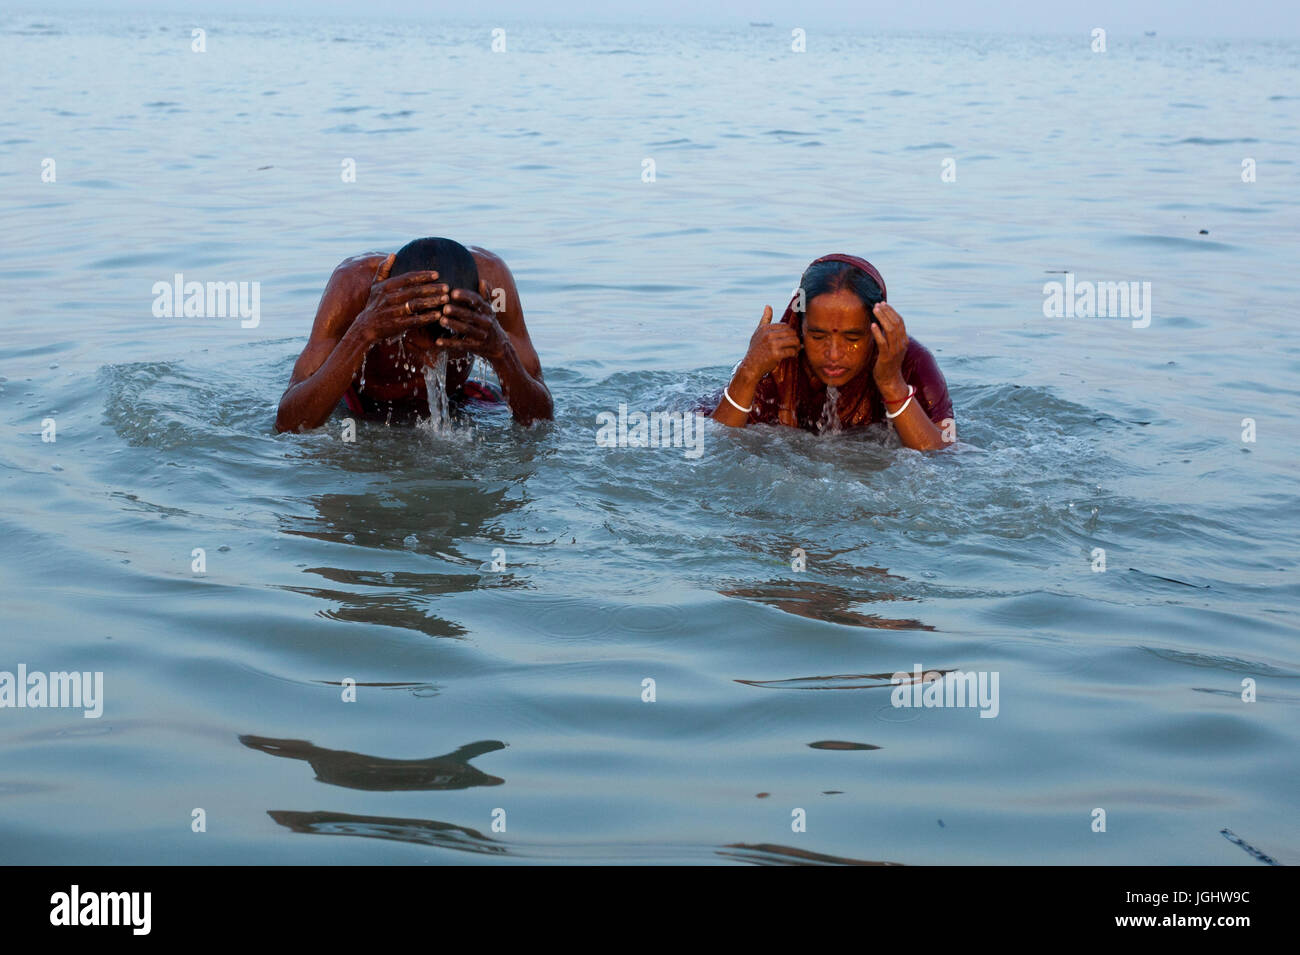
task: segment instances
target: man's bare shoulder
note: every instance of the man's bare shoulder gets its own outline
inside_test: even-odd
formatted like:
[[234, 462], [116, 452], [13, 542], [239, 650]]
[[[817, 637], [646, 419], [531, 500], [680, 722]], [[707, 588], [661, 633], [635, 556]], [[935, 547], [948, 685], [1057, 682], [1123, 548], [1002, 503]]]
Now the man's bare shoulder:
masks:
[[328, 281], [320, 302], [312, 334], [313, 338], [332, 339], [342, 335], [364, 306], [369, 296], [376, 272], [387, 256], [379, 252], [368, 252], [346, 258], [335, 268]]
[[387, 253], [371, 251], [352, 256], [344, 260], [334, 269], [329, 285], [353, 291], [362, 287], [368, 289], [373, 282], [376, 271], [387, 256]]
[[480, 277], [490, 286], [501, 284], [507, 277], [513, 278], [508, 266], [500, 256], [488, 250], [478, 246], [468, 246], [469, 250], [473, 256], [480, 272]]

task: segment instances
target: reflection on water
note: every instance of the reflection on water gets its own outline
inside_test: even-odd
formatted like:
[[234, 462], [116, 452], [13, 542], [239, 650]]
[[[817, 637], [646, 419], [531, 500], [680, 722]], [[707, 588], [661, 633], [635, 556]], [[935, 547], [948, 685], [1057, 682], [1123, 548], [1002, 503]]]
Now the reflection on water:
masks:
[[895, 673], [853, 674], [825, 675], [775, 680], [758, 680], [736, 679], [735, 682], [751, 686], [770, 689], [808, 689], [813, 690], [890, 688], [924, 682], [924, 676], [933, 672], [941, 675], [954, 671], [950, 668], [933, 667], [926, 670], [919, 680], [914, 670], [898, 670], [899, 681], [894, 681]]
[[[376, 624], [403, 629], [433, 637], [465, 637], [467, 628], [435, 611], [442, 597], [472, 591], [487, 584], [503, 588], [521, 587], [522, 581], [509, 571], [488, 573], [483, 569], [492, 549], [485, 546], [479, 554], [467, 553], [463, 542], [486, 534], [522, 503], [509, 487], [495, 487], [466, 480], [448, 480], [445, 467], [437, 468], [438, 478], [414, 474], [399, 486], [390, 484], [369, 494], [322, 493], [303, 501], [314, 509], [315, 515], [277, 514], [282, 532], [325, 542], [415, 555], [431, 568], [426, 572], [329, 566], [301, 568], [304, 574], [316, 575], [340, 586], [332, 587], [291, 584], [277, 585], [280, 589], [317, 598], [327, 605], [318, 611], [321, 616], [345, 622]], [[418, 440], [412, 431], [406, 439]]]
[[336, 568], [306, 568], [303, 573], [313, 573], [349, 586], [342, 588], [311, 587], [302, 585], [281, 585], [284, 590], [319, 598], [325, 605], [317, 611], [322, 617], [343, 621], [372, 624], [401, 628], [433, 637], [464, 637], [467, 629], [457, 622], [440, 617], [430, 610], [440, 595], [471, 591], [481, 579], [479, 574], [400, 574], [392, 571], [382, 575]]
[[348, 751], [325, 749], [303, 740], [277, 739], [242, 734], [238, 739], [246, 746], [271, 755], [308, 762], [321, 782], [351, 789], [374, 791], [450, 790], [501, 785], [504, 779], [484, 773], [469, 764], [469, 760], [486, 753], [504, 749], [507, 744], [497, 741], [484, 741], [468, 744], [444, 755], [414, 760], [397, 760]]
[[[384, 549], [411, 549], [427, 554], [427, 542], [476, 536], [523, 504], [511, 487], [495, 487], [470, 474], [458, 479], [444, 466], [413, 466], [401, 483], [384, 482], [365, 493], [326, 493], [308, 497], [302, 503], [311, 505], [314, 515], [288, 514], [280, 515], [281, 529], [286, 534], [307, 536], [318, 540]], [[419, 440], [412, 429], [407, 436], [408, 441]], [[413, 534], [417, 542], [407, 543]]]
[[759, 865], [843, 865], [896, 866], [902, 863], [864, 860], [813, 852], [793, 847], [763, 843], [761, 844], [732, 844], [718, 851], [720, 856]]
[[[546, 847], [519, 843], [511, 844], [496, 840], [474, 829], [435, 820], [359, 815], [322, 811], [306, 812], [283, 810], [267, 810], [274, 821], [295, 833], [334, 836], [351, 836], [400, 842], [446, 850], [520, 858], [577, 859], [612, 862], [636, 857], [639, 850], [654, 854], [654, 847], [616, 846], [585, 846], [578, 844], [558, 844]], [[682, 847], [678, 851], [682, 857], [706, 861], [711, 856], [757, 865], [844, 865], [895, 866], [901, 863], [864, 860], [815, 852], [794, 847], [768, 843], [734, 843], [711, 850], [707, 847]]]
[[297, 833], [321, 835], [345, 835], [402, 842], [474, 853], [505, 855], [509, 853], [509, 848], [476, 830], [438, 821], [377, 816], [354, 815], [343, 813], [268, 810], [268, 815], [279, 824]]
[[720, 595], [753, 600], [801, 617], [836, 624], [887, 630], [914, 630], [933, 631], [937, 628], [915, 619], [886, 617], [875, 614], [866, 614], [850, 608], [859, 603], [913, 599], [881, 593], [853, 590], [840, 586], [810, 581], [774, 580], [760, 584], [719, 590]]

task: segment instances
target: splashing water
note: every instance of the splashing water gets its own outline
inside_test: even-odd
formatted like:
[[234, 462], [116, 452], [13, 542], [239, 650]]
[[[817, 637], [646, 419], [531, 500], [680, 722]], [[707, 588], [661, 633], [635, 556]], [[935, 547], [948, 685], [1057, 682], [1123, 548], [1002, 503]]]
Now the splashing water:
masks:
[[834, 386], [828, 385], [826, 391], [826, 398], [818, 424], [818, 434], [838, 434], [843, 431], [838, 412], [838, 389]]
[[430, 430], [436, 434], [444, 433], [450, 429], [450, 417], [446, 385], [448, 354], [443, 351], [438, 354], [432, 367], [427, 365], [423, 367], [430, 418], [429, 422]]

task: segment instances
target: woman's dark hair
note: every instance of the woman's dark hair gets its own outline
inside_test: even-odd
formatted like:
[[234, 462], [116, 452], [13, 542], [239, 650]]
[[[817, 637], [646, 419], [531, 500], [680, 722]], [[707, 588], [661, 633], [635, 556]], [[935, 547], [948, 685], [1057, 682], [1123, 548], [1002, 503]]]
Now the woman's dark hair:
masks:
[[445, 238], [429, 237], [413, 240], [401, 248], [396, 254], [390, 274], [392, 276], [414, 271], [436, 271], [439, 275], [438, 282], [454, 288], [466, 289], [477, 293], [479, 289], [479, 273], [473, 256], [468, 249], [456, 241]]
[[[870, 322], [874, 305], [884, 300], [883, 292], [875, 280], [863, 270], [845, 262], [831, 261], [811, 265], [804, 273], [799, 286], [804, 291], [804, 307], [820, 295], [847, 289], [861, 300]], [[802, 316], [799, 323], [799, 330], [802, 337]]]

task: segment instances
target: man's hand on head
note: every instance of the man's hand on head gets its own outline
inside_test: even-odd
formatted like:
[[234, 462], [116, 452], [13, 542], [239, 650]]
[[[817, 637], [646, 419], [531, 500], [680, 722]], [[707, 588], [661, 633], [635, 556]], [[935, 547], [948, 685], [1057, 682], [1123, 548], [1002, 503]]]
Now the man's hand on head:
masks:
[[441, 324], [446, 331], [436, 340], [436, 345], [451, 352], [477, 354], [490, 362], [501, 360], [511, 346], [508, 335], [500, 326], [495, 313], [487, 301], [488, 291], [486, 284], [480, 280], [478, 292], [460, 288], [451, 290], [448, 303], [443, 306]]
[[380, 266], [371, 285], [367, 302], [353, 325], [371, 344], [392, 338], [437, 320], [437, 314], [448, 302], [449, 286], [438, 281], [439, 275], [434, 271], [410, 272], [389, 278], [393, 257], [389, 256]]

